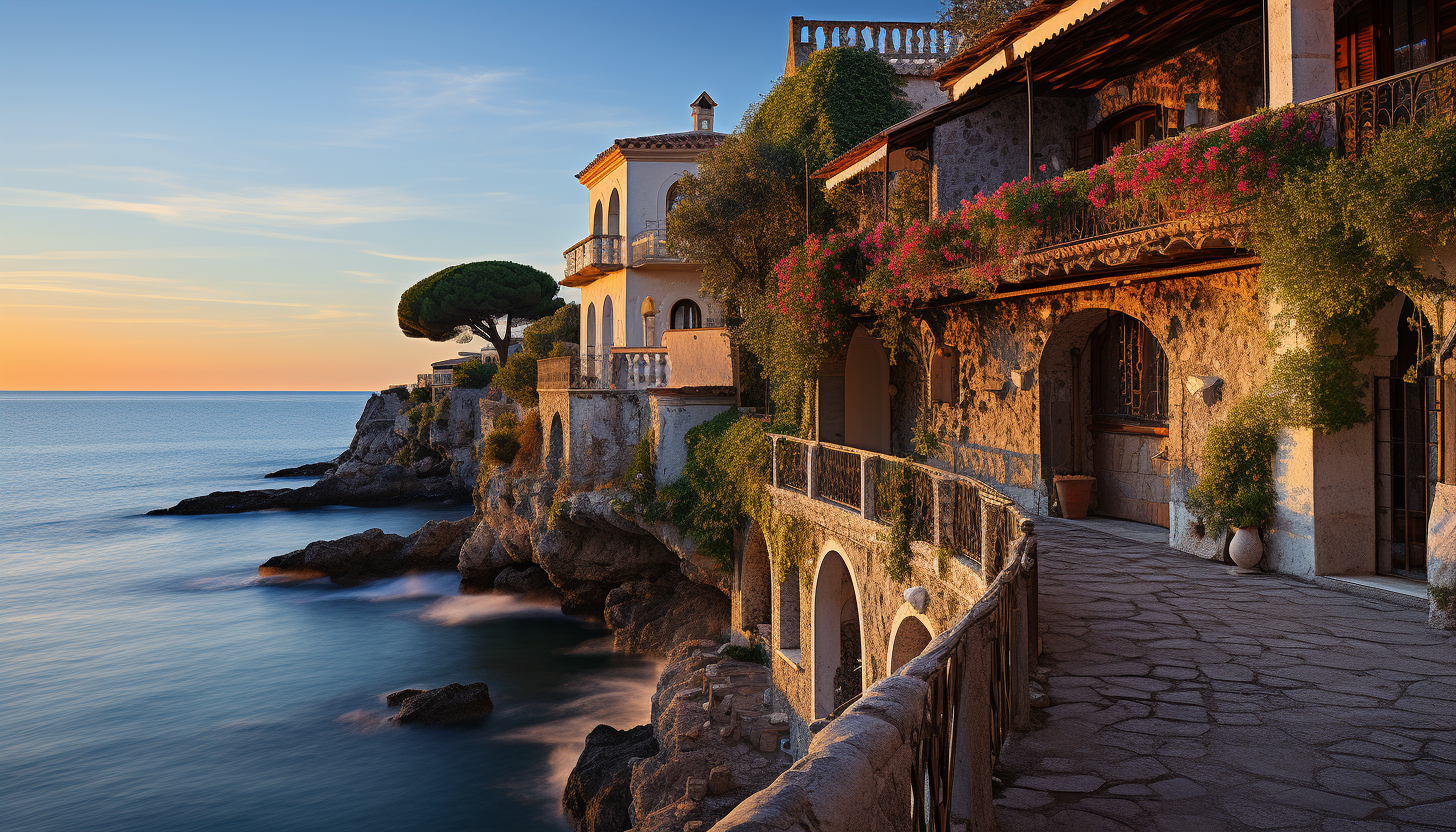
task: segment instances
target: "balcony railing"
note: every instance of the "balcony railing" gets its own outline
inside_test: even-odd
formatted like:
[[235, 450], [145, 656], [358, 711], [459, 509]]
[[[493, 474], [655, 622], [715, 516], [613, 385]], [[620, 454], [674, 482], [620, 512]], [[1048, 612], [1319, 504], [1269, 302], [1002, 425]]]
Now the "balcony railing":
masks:
[[432, 386], [453, 386], [453, 371], [446, 371], [444, 372], [434, 372], [431, 377], [431, 382]]
[[565, 265], [564, 272], [567, 280], [579, 277], [592, 277], [622, 268], [622, 237], [618, 235], [592, 235], [564, 251]]
[[897, 22], [808, 20], [791, 16], [790, 33], [795, 68], [804, 64], [819, 49], [842, 46], [855, 46], [877, 53], [898, 69], [907, 64], [937, 64], [955, 54], [962, 44], [963, 36], [943, 24], [920, 22]]
[[686, 262], [686, 259], [671, 252], [666, 245], [666, 230], [659, 222], [649, 221], [647, 229], [633, 237], [630, 247], [630, 264], [633, 269], [658, 264], [680, 264]]
[[671, 375], [668, 350], [660, 348], [613, 348], [611, 355], [613, 386], [618, 389], [648, 389], [668, 386]]
[[899, 502], [898, 488], [909, 490], [904, 503], [911, 540], [949, 549], [953, 553], [979, 565], [987, 575], [999, 570], [1016, 509], [1011, 499], [978, 480], [934, 467], [869, 451], [773, 434], [771, 469], [773, 486], [834, 505], [886, 526], [892, 522], [893, 509]]
[[[1337, 154], [1356, 159], [1386, 130], [1397, 126], [1422, 123], [1434, 117], [1456, 114], [1456, 57], [1306, 102], [1302, 106], [1324, 107], [1326, 126], [1332, 128], [1327, 139]], [[1039, 253], [1060, 247], [1157, 227], [1180, 218], [1177, 214], [1159, 205], [1145, 206], [1136, 213], [1130, 213], [1118, 206], [1099, 207], [1083, 204], [1069, 210], [1051, 213], [1041, 239], [1031, 253]], [[1217, 125], [1213, 130], [1225, 130], [1245, 119]]]

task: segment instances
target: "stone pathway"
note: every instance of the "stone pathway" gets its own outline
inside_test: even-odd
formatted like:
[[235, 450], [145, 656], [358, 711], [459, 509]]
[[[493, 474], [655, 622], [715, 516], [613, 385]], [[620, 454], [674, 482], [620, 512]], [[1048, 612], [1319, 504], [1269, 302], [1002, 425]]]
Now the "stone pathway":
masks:
[[997, 816], [1004, 830], [1159, 830], [1189, 832], [1254, 829], [1378, 832], [1456, 828], [1456, 635], [1427, 629], [1424, 612], [1389, 602], [1360, 598], [1280, 576], [1233, 577], [1225, 567], [1161, 546], [1112, 537], [1067, 521], [1037, 517], [1041, 546], [1040, 611], [1050, 707], [1035, 716], [1040, 727], [1011, 739], [998, 766]]

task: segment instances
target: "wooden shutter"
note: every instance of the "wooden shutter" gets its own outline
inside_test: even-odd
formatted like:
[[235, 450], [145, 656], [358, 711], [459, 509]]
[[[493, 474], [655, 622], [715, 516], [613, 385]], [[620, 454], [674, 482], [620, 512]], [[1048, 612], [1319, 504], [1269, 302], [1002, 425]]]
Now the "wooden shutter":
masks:
[[[1076, 133], [1071, 137], [1072, 165], [1074, 169], [1083, 170], [1090, 168], [1096, 161], [1095, 130], [1088, 130]], [[1456, 4], [1456, 0], [1450, 1]]]
[[1431, 53], [1435, 59], [1443, 59], [1449, 57], [1456, 56], [1456, 0], [1433, 0], [1434, 12], [1431, 28], [1436, 37], [1436, 42]]
[[[1336, 26], [1336, 48], [1335, 63], [1337, 88], [1345, 89], [1375, 80], [1377, 71], [1375, 35], [1375, 18], [1372, 3], [1367, 0], [1341, 17]], [[1436, 0], [1442, 2], [1456, 6], [1456, 0]]]

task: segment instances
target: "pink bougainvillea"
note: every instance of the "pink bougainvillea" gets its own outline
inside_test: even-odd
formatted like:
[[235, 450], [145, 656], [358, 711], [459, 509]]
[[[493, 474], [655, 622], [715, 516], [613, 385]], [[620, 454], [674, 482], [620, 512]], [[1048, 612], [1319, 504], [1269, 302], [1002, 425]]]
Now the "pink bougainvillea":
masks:
[[778, 263], [768, 305], [811, 338], [846, 338], [853, 312], [899, 319], [912, 307], [945, 297], [991, 293], [1031, 249], [1055, 243], [1073, 221], [1100, 212], [1099, 221], [1115, 227], [1186, 215], [1219, 213], [1234, 209], [1279, 186], [1284, 171], [1305, 168], [1327, 158], [1323, 110], [1292, 108], [1252, 116], [1221, 129], [1186, 134], [1133, 153], [1120, 146], [1101, 165], [1048, 180], [1007, 182], [989, 196], [982, 194], [933, 219], [913, 221], [901, 229], [884, 222], [862, 233], [813, 236]]

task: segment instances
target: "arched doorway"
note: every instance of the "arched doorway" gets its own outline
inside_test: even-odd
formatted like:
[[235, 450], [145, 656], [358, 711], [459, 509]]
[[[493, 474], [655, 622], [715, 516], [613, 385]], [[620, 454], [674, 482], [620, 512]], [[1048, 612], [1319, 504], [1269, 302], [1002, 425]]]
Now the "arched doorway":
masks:
[[910, 615], [900, 621], [893, 633], [888, 665], [889, 673], [894, 674], [906, 663], [920, 655], [933, 638], [930, 631], [918, 617]]
[[771, 569], [765, 536], [757, 524], [749, 524], [742, 556], [739, 561], [737, 578], [738, 624], [742, 629], [768, 640], [771, 621]]
[[1063, 320], [1049, 339], [1039, 366], [1043, 474], [1052, 495], [1051, 479], [1057, 474], [1089, 474], [1097, 478], [1091, 506], [1093, 513], [1165, 527], [1169, 527], [1169, 366], [1165, 351], [1156, 336], [1137, 318], [1110, 309], [1080, 311]]
[[840, 706], [859, 695], [863, 689], [862, 644], [858, 596], [850, 572], [841, 555], [831, 551], [822, 558], [814, 583], [813, 638], [814, 714], [816, 718], [829, 716]]
[[890, 398], [889, 387], [890, 369], [888, 353], [880, 341], [860, 325], [853, 333], [844, 366], [844, 445], [882, 453], [890, 453]]
[[564, 433], [559, 412], [553, 414], [549, 432], [548, 445], [548, 452], [546, 462], [549, 475], [554, 479], [559, 479], [561, 472], [561, 463], [564, 452]]
[[1442, 411], [1441, 378], [1435, 374], [1433, 360], [1434, 332], [1428, 320], [1409, 298], [1403, 299], [1396, 324], [1395, 354], [1389, 363], [1388, 375], [1374, 378], [1377, 572], [1426, 581], [1426, 553], [1429, 512], [1441, 474], [1442, 438]]
[[697, 303], [689, 299], [683, 299], [676, 302], [672, 307], [669, 322], [671, 329], [694, 329], [702, 327], [702, 312]]

